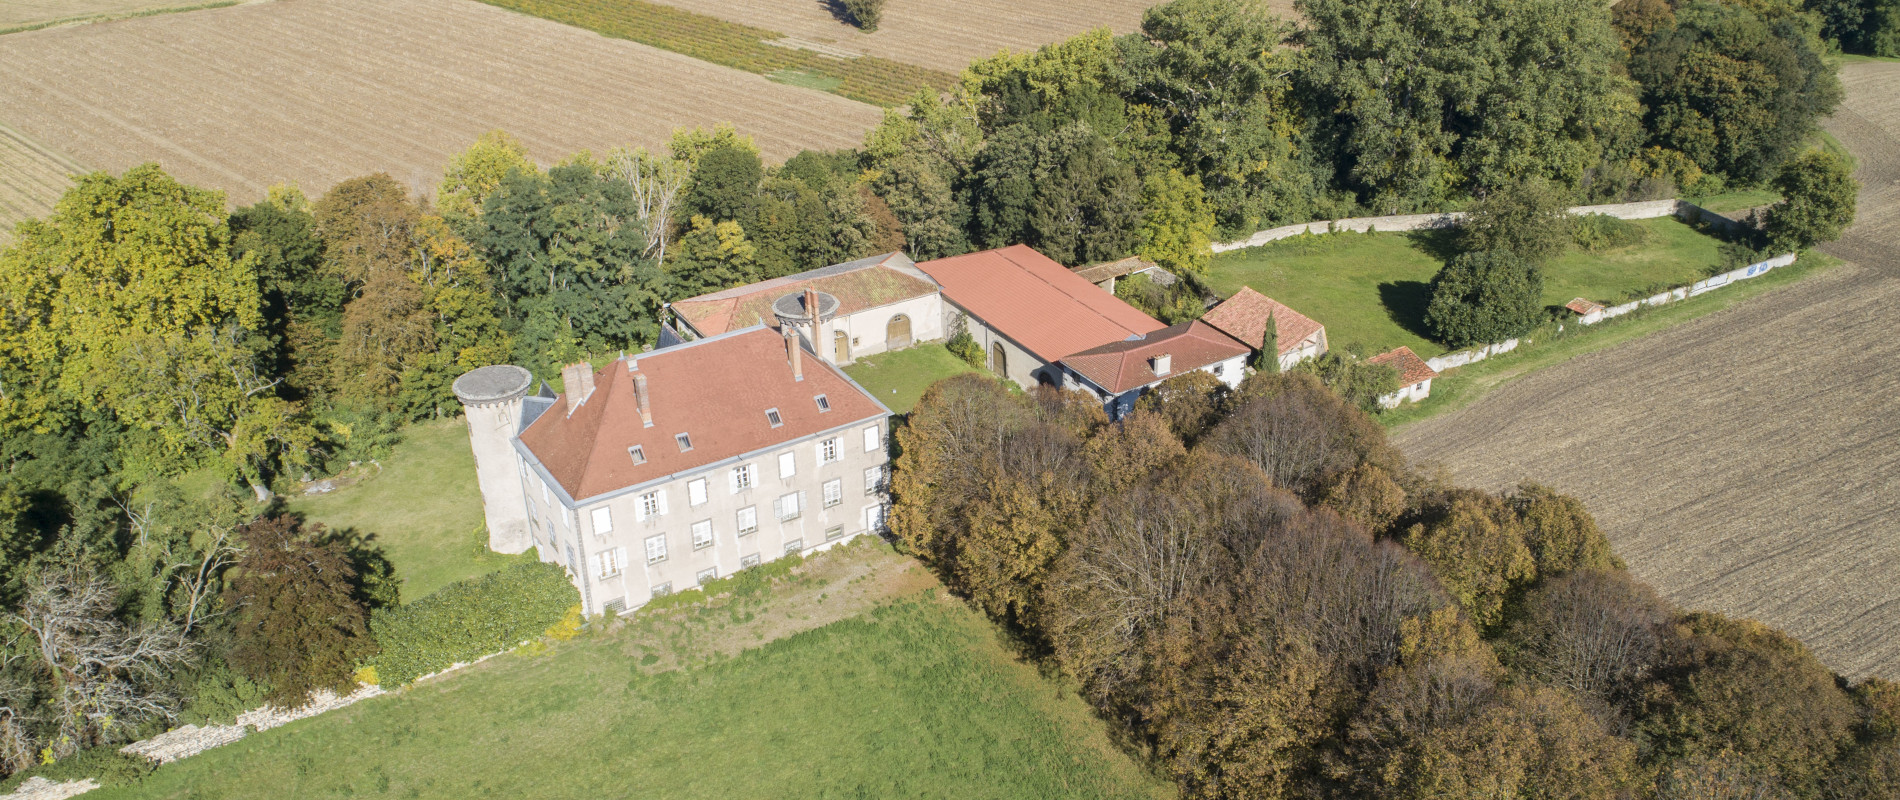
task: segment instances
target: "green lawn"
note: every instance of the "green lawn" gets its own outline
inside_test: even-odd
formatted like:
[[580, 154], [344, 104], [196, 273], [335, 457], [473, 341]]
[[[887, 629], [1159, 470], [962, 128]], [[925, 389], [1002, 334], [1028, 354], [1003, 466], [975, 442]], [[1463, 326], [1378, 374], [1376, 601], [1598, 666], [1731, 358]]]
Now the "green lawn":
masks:
[[368, 478], [325, 495], [293, 497], [288, 503], [290, 510], [333, 529], [354, 529], [372, 537], [371, 542], [383, 548], [403, 582], [401, 595], [405, 601], [418, 599], [449, 583], [498, 569], [508, 563], [506, 557], [485, 551], [486, 537], [481, 500], [465, 422], [459, 418], [411, 425], [380, 470], [367, 464]]
[[946, 377], [978, 370], [950, 353], [941, 343], [931, 342], [903, 350], [866, 357], [845, 368], [845, 372], [895, 413], [907, 414], [931, 384]]
[[1720, 213], [1743, 211], [1776, 202], [1782, 198], [1771, 189], [1754, 188], [1733, 190], [1718, 194], [1686, 199], [1691, 202], [1706, 209]]
[[262, 733], [160, 769], [138, 786], [95, 791], [88, 800], [143, 798], [586, 798], [1155, 798], [1173, 794], [1110, 743], [1104, 727], [1079, 698], [1010, 655], [995, 628], [965, 606], [927, 591], [860, 615], [684, 670], [650, 674], [628, 645], [630, 631], [585, 635], [538, 656], [508, 655], [422, 686]]
[[[1431, 281], [1451, 249], [1448, 231], [1410, 233], [1338, 234], [1296, 238], [1216, 256], [1206, 282], [1214, 291], [1228, 296], [1245, 284], [1324, 324], [1332, 347], [1361, 344], [1374, 353], [1405, 345], [1427, 358], [1446, 352], [1446, 348], [1430, 339], [1424, 320]], [[1719, 242], [1670, 217], [1637, 222], [1650, 232], [1645, 243], [1595, 254], [1572, 250], [1545, 266], [1545, 304], [1560, 306], [1577, 296], [1612, 303], [1654, 288], [1694, 283], [1720, 263]]]

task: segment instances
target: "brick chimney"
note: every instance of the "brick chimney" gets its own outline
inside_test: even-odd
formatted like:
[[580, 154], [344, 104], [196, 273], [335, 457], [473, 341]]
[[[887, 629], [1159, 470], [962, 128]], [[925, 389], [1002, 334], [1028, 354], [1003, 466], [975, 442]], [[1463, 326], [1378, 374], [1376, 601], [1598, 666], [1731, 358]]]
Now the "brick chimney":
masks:
[[653, 422], [647, 376], [643, 373], [635, 372], [633, 376], [637, 409], [643, 423], [643, 427], [653, 427]]
[[1171, 355], [1163, 353], [1152, 357], [1151, 364], [1154, 374], [1158, 376], [1166, 376], [1171, 370]]
[[595, 388], [594, 371], [591, 365], [585, 362], [566, 365], [561, 372], [564, 385], [567, 414], [570, 415], [590, 397]]
[[792, 325], [786, 325], [783, 330], [785, 343], [788, 354], [788, 360], [796, 381], [802, 381], [802, 349], [798, 342], [798, 335]]

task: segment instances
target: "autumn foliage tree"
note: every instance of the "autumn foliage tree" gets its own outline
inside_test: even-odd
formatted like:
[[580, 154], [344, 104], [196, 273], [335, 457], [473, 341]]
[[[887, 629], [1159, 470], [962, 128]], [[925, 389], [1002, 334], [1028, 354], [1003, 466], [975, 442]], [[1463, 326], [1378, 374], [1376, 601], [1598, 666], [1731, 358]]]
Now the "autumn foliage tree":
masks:
[[249, 677], [272, 688], [270, 700], [287, 708], [301, 705], [313, 690], [349, 690], [355, 665], [376, 650], [367, 628], [368, 611], [357, 597], [356, 572], [344, 547], [340, 543], [323, 541], [321, 525], [307, 529], [290, 516], [274, 516], [250, 523], [239, 532], [246, 545], [229, 584], [227, 602], [237, 609], [233, 629], [234, 643], [229, 656], [231, 663]]

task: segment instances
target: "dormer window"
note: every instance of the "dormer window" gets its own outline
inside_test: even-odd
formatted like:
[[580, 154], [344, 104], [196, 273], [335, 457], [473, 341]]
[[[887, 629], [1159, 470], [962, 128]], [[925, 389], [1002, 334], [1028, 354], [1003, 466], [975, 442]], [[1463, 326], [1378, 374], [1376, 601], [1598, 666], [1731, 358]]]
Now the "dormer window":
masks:
[[827, 395], [821, 394], [815, 397], [815, 402], [818, 408], [821, 413], [830, 411], [830, 407]]
[[776, 428], [783, 425], [783, 421], [779, 411], [777, 408], [766, 409], [765, 415], [771, 427]]
[[633, 464], [638, 465], [646, 463], [646, 457], [642, 445], [636, 445], [628, 448], [628, 452]]
[[688, 433], [678, 433], [675, 438], [681, 452], [691, 451], [693, 448], [690, 437]]

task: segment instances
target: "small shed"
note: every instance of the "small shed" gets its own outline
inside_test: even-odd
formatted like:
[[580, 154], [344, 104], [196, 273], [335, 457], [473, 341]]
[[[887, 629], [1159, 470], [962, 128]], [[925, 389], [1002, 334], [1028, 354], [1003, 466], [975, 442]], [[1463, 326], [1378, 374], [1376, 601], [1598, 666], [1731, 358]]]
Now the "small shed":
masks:
[[1380, 398], [1381, 407], [1394, 408], [1402, 402], [1418, 402], [1429, 396], [1432, 381], [1438, 374], [1426, 361], [1418, 356], [1407, 345], [1369, 358], [1367, 362], [1391, 367], [1399, 373], [1399, 390]]
[[1152, 262], [1136, 256], [1131, 256], [1119, 260], [1074, 268], [1073, 272], [1108, 292], [1113, 293], [1117, 279], [1137, 274], [1145, 274], [1158, 285], [1167, 286], [1172, 285], [1177, 278], [1174, 274]]
[[1568, 302], [1564, 307], [1582, 317], [1587, 317], [1593, 314], [1598, 314], [1605, 310], [1604, 305], [1579, 297]]

